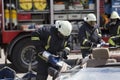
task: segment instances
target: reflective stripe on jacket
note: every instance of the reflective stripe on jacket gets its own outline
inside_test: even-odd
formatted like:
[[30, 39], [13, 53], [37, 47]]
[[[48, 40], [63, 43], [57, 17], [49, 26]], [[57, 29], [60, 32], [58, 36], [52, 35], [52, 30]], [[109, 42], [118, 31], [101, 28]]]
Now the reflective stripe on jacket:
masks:
[[57, 53], [58, 52], [65, 48], [66, 47], [70, 47], [70, 43], [68, 39], [69, 39], [69, 37], [67, 38], [63, 38], [65, 39], [58, 37], [57, 33], [57, 29], [54, 27], [49, 28], [51, 27], [47, 28], [49, 27], [43, 27], [38, 30], [32, 33], [32, 35], [31, 39], [37, 50], [39, 52], [45, 51], [45, 50], [50, 52], [51, 53], [56, 55]]
[[94, 27], [90, 26], [87, 22], [83, 22], [85, 23], [79, 28], [79, 36], [78, 34], [79, 38], [79, 39], [81, 47], [79, 48], [83, 49], [87, 49], [91, 47], [92, 46], [88, 46], [85, 44], [89, 42], [87, 41], [92, 42], [93, 42], [97, 44], [98, 43], [100, 43], [101, 39], [101, 32], [97, 26]]
[[117, 24], [112, 24], [112, 22], [109, 22], [106, 26], [106, 27], [109, 31], [110, 36], [113, 36], [120, 35], [120, 20], [119, 20], [115, 23]]

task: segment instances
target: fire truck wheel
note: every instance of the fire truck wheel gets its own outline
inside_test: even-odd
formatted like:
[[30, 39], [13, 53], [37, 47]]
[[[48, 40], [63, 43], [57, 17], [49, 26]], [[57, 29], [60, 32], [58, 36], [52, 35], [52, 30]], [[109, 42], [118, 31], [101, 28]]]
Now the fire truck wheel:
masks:
[[0, 59], [1, 57], [1, 45], [0, 47]]
[[[32, 43], [30, 39], [31, 38], [25, 38], [16, 43], [14, 48], [13, 51], [12, 58], [12, 62], [16, 69], [21, 72], [25, 72], [28, 71], [28, 67], [30, 62], [30, 58], [31, 59], [32, 65], [32, 69], [35, 70], [36, 70], [37, 63], [35, 55], [36, 54], [35, 47], [30, 43]], [[32, 60], [31, 57], [31, 53], [33, 55]]]

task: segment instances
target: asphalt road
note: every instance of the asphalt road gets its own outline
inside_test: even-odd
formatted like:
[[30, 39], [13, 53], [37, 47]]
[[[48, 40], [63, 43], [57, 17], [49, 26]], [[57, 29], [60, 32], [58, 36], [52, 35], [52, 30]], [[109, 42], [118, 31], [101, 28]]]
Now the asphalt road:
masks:
[[[5, 66], [5, 56], [3, 52], [3, 49], [2, 51], [0, 61], [0, 69]], [[80, 58], [82, 56], [78, 54], [70, 54], [68, 57], [68, 59]], [[17, 74], [16, 75], [20, 78], [26, 73], [21, 73], [17, 71], [16, 72]], [[15, 69], [11, 63], [7, 60], [7, 65], [13, 69], [15, 70]], [[47, 80], [52, 80], [52, 77], [50, 76], [49, 75]]]

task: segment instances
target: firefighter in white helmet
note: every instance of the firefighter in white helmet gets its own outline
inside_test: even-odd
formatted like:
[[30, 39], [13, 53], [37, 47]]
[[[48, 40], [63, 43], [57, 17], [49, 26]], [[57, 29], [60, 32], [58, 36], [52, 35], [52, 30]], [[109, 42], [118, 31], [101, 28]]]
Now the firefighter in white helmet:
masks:
[[80, 47], [82, 55], [83, 58], [90, 54], [91, 52], [91, 50], [92, 48], [97, 46], [97, 44], [101, 44], [105, 42], [101, 39], [101, 32], [99, 28], [96, 24], [96, 20], [97, 22], [95, 14], [91, 13], [90, 12], [87, 16], [87, 17], [84, 18], [84, 22], [83, 25], [79, 28], [79, 32], [78, 35], [79, 33], [78, 37], [79, 35]]
[[110, 17], [110, 21], [106, 26], [106, 27], [109, 31], [110, 37], [108, 41], [110, 44], [110, 46], [115, 46], [113, 47], [118, 46], [120, 46], [120, 19], [119, 14], [115, 11], [113, 11]]
[[[72, 31], [72, 26], [70, 22], [68, 21], [64, 21], [60, 20], [62, 21], [57, 21], [55, 22], [55, 26], [45, 26], [40, 28], [34, 32], [32, 34], [31, 39], [36, 49], [37, 53], [38, 68], [37, 69], [37, 80], [47, 80], [48, 74], [48, 68], [51, 67], [55, 68], [56, 70], [60, 70], [59, 69], [61, 66], [56, 63], [59, 61], [60, 57], [64, 58], [62, 59], [67, 59], [67, 55], [68, 55], [70, 51], [70, 47], [69, 38]], [[62, 50], [62, 54], [61, 52]]]

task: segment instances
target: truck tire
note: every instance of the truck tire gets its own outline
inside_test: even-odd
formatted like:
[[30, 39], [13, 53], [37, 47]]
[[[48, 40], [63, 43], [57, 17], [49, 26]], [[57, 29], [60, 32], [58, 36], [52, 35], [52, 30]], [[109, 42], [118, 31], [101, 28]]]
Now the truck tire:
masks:
[[26, 37], [28, 38], [25, 38], [21, 40], [18, 41], [15, 45], [12, 51], [12, 64], [16, 67], [14, 68], [21, 72], [25, 72], [28, 71], [29, 61], [30, 63], [31, 54], [32, 54], [35, 56], [33, 56], [31, 61], [32, 63], [32, 69], [35, 70], [36, 70], [37, 66], [37, 62], [36, 59], [35, 54], [36, 54], [35, 48], [32, 44], [31, 39], [30, 41], [30, 37]]
[[0, 47], [0, 59], [1, 57], [1, 45]]

